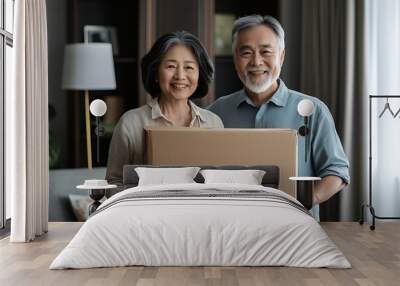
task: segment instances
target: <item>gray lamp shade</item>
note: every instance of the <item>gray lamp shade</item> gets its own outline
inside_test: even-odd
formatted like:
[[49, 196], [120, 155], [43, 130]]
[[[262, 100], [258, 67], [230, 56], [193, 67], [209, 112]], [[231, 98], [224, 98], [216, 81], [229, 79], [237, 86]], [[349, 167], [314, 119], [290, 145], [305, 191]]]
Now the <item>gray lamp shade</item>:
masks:
[[70, 44], [65, 47], [63, 72], [62, 81], [62, 88], [69, 90], [111, 90], [116, 88], [114, 65], [113, 61], [112, 46], [108, 43], [78, 43], [76, 44]]

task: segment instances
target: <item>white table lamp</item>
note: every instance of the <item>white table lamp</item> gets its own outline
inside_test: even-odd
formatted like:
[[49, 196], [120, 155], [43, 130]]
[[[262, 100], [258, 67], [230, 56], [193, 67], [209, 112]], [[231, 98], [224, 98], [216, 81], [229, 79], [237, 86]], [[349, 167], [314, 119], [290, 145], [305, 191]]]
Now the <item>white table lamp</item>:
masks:
[[87, 156], [88, 168], [92, 169], [91, 133], [90, 126], [89, 101], [89, 90], [111, 90], [116, 89], [116, 84], [112, 48], [111, 44], [107, 43], [78, 43], [74, 44], [70, 44], [65, 47], [63, 72], [62, 81], [62, 88], [68, 90], [83, 90], [85, 95], [85, 114], [86, 128]]

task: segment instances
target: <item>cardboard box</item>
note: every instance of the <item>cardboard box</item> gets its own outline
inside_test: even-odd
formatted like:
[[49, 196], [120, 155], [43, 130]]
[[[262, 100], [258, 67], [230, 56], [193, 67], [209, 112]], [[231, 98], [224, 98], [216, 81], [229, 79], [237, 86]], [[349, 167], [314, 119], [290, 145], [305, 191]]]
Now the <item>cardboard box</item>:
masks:
[[295, 184], [287, 178], [293, 176], [297, 176], [297, 131], [289, 129], [211, 129], [189, 128], [146, 128], [146, 139], [147, 143], [146, 158], [148, 164], [157, 165], [163, 165], [170, 164], [186, 166], [191, 165], [213, 165], [217, 166], [226, 165], [277, 165], [280, 169], [280, 179], [279, 188], [289, 194], [295, 197]]

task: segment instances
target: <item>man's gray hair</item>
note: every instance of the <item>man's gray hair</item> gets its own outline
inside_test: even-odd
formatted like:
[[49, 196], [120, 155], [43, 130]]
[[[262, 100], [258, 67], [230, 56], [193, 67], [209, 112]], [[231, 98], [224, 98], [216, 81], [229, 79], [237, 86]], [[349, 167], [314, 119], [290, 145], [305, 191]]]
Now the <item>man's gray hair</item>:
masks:
[[278, 39], [279, 45], [282, 51], [285, 47], [285, 43], [284, 39], [285, 35], [284, 31], [281, 25], [278, 20], [271, 16], [252, 15], [243, 17], [237, 19], [234, 23], [232, 31], [232, 48], [234, 53], [235, 51], [236, 42], [238, 34], [243, 30], [252, 27], [259, 26], [263, 25], [269, 27], [276, 35]]

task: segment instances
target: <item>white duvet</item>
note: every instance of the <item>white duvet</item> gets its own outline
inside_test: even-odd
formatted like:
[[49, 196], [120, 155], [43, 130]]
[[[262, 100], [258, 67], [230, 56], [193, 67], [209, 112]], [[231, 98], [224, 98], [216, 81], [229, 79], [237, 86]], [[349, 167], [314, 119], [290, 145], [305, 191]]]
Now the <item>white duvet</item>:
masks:
[[350, 264], [344, 256], [319, 225], [311, 216], [295, 207], [274, 199], [268, 200], [251, 197], [199, 197], [145, 198], [117, 201], [132, 194], [149, 191], [187, 190], [205, 192], [209, 189], [221, 191], [241, 191], [250, 190], [266, 192], [284, 197], [294, 202], [298, 202], [281, 191], [260, 186], [221, 184], [183, 184], [175, 185], [137, 187], [126, 190], [110, 198], [100, 206], [98, 212], [86, 222], [72, 240], [50, 265], [50, 269], [106, 267], [135, 265], [156, 266], [271, 266], [351, 268]]

